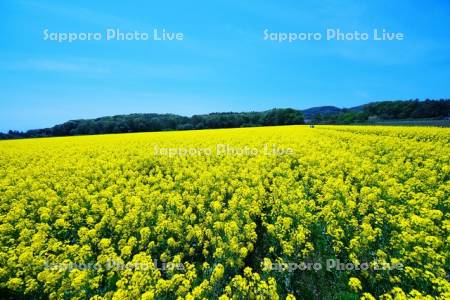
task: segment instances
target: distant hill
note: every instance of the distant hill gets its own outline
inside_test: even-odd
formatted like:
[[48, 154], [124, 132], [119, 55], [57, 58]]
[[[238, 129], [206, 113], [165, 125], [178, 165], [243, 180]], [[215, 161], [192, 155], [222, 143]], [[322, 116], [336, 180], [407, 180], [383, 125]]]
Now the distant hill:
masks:
[[340, 108], [333, 106], [321, 106], [319, 107], [315, 107], [307, 109], [306, 109], [302, 111], [306, 119], [309, 119], [314, 117], [320, 114], [320, 115], [324, 116], [338, 113], [342, 111], [342, 108]]
[[308, 123], [325, 124], [351, 124], [370, 123], [389, 124], [385, 121], [396, 121], [401, 120], [408, 121], [414, 121], [414, 124], [446, 124], [449, 122], [417, 122], [425, 119], [430, 121], [449, 118], [450, 114], [450, 99], [431, 100], [427, 99], [423, 101], [415, 100], [399, 101], [384, 101], [374, 102], [350, 108], [337, 109], [334, 107], [320, 107], [311, 109], [305, 114], [305, 118]]
[[0, 139], [81, 135], [136, 132], [222, 128], [289, 125], [309, 123], [320, 124], [369, 124], [377, 123], [384, 124], [393, 123], [385, 121], [408, 120], [414, 120], [415, 124], [445, 124], [449, 122], [420, 122], [420, 120], [446, 120], [450, 118], [450, 100], [446, 99], [438, 100], [428, 100], [422, 101], [417, 100], [397, 101], [388, 101], [374, 102], [351, 108], [340, 108], [332, 106], [313, 107], [302, 111], [290, 108], [282, 109], [276, 109], [260, 112], [221, 112], [189, 117], [172, 114], [160, 114], [150, 113], [109, 116], [91, 119], [72, 120], [49, 128], [30, 130], [23, 132], [9, 130], [6, 134], [0, 132]]

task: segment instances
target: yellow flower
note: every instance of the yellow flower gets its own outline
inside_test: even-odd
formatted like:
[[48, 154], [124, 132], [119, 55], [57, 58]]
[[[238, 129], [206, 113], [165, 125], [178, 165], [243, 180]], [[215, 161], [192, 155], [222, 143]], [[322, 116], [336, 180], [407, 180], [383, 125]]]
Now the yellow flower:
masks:
[[358, 278], [352, 277], [349, 280], [348, 284], [351, 289], [356, 292], [362, 290], [362, 286], [360, 280]]

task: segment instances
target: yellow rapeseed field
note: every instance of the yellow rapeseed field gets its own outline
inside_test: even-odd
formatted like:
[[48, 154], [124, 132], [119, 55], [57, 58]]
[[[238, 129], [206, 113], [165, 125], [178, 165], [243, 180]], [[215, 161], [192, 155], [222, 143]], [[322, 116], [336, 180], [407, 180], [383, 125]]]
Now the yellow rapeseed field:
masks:
[[450, 299], [450, 129], [434, 128], [331, 126], [284, 126], [274, 127], [127, 134], [0, 141], [0, 298], [101, 299], [340, 299], [408, 299]]

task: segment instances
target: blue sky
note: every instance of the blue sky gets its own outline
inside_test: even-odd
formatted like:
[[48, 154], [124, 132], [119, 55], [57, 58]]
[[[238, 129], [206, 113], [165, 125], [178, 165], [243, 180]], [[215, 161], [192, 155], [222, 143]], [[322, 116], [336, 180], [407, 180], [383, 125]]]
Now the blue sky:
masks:
[[[377, 100], [421, 98], [450, 98], [450, 4], [446, 0], [416, 1], [334, 1], [248, 1], [238, 0], [216, 1], [74, 1], [67, 5], [59, 1], [37, 1], [3, 0], [0, 5], [0, 131], [11, 129], [22, 130], [45, 127], [73, 119], [139, 112], [174, 113], [188, 115], [218, 111], [239, 111], [262, 110], [278, 107], [308, 108], [313, 106], [330, 105], [349, 107]], [[374, 29], [405, 33], [404, 41], [298, 41], [290, 43], [264, 40], [264, 30], [271, 32], [323, 32], [329, 28], [339, 28], [345, 32], [370, 32]], [[152, 33], [154, 29], [184, 33], [184, 41], [88, 41], [62, 42], [44, 40], [43, 30], [51, 32], [104, 32], [109, 28], [119, 28], [122, 32], [135, 31]]]

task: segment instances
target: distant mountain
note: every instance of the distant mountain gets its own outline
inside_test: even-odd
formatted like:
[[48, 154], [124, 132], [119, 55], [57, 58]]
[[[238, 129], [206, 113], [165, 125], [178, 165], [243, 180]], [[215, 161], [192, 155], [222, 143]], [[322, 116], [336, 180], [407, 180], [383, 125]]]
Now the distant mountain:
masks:
[[349, 110], [354, 111], [360, 112], [364, 111], [365, 106], [369, 104], [364, 104], [366, 105], [361, 105], [350, 108], [349, 109]]
[[310, 108], [303, 110], [302, 111], [306, 119], [309, 119], [314, 117], [320, 114], [321, 116], [325, 116], [338, 113], [342, 111], [342, 109], [334, 106], [319, 106], [321, 107], [316, 107]]

